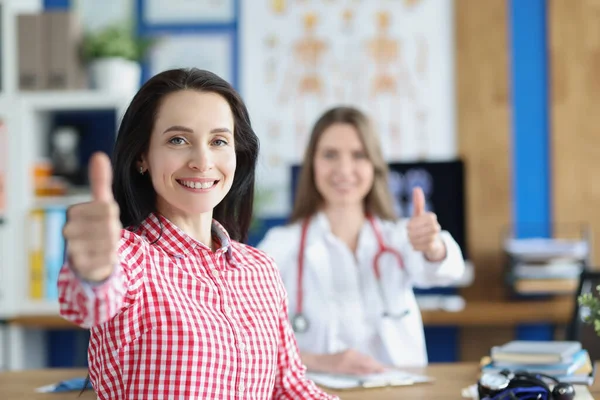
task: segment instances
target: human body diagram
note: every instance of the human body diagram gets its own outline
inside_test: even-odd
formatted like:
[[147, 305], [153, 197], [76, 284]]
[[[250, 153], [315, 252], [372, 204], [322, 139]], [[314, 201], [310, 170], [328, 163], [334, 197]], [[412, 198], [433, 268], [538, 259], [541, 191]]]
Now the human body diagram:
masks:
[[348, 36], [332, 38], [319, 32], [319, 16], [312, 11], [302, 16], [302, 34], [288, 46], [289, 52], [284, 59], [286, 66], [276, 94], [278, 104], [284, 107], [291, 106], [293, 122], [291, 128], [294, 138], [294, 144], [300, 157], [308, 136], [308, 127], [312, 122], [311, 118], [327, 106], [333, 104], [358, 104], [370, 113], [382, 135], [388, 138], [390, 157], [399, 159], [403, 134], [410, 133], [418, 143], [421, 155], [426, 154], [426, 130], [428, 114], [427, 107], [419, 93], [419, 87], [426, 78], [427, 64], [427, 42], [422, 36], [417, 39], [416, 61], [407, 56], [406, 46], [408, 38], [400, 38], [391, 32], [392, 18], [391, 12], [381, 11], [374, 13], [375, 32], [373, 36], [362, 39], [356, 37], [356, 11], [352, 12], [346, 9], [340, 15], [343, 21], [342, 27]]

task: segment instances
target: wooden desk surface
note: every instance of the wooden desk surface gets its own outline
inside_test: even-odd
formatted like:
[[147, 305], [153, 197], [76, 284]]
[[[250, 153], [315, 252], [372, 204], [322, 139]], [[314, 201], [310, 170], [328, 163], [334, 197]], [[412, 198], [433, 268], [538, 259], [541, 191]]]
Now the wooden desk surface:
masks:
[[[336, 392], [330, 392], [336, 394], [343, 400], [369, 399], [374, 400], [396, 400], [401, 398], [437, 400], [460, 399], [462, 389], [476, 382], [479, 369], [477, 363], [457, 363], [455, 364], [435, 364], [419, 369], [410, 369], [410, 371], [428, 375], [435, 378], [435, 382], [406, 387]], [[55, 394], [38, 394], [34, 392], [35, 388], [74, 377], [84, 377], [88, 371], [81, 369], [56, 369], [54, 370], [36, 370], [17, 372], [8, 372], [0, 373], [0, 391], [2, 400], [48, 400], [77, 399], [86, 400], [97, 399], [92, 391], [85, 392], [81, 397], [77, 397], [78, 392]], [[589, 390], [594, 397], [600, 399], [600, 382], [596, 382]]]
[[[427, 326], [459, 326], [463, 327], [474, 326], [478, 327], [489, 326], [500, 326], [507, 327], [519, 324], [536, 323], [547, 323], [561, 325], [566, 324], [570, 321], [574, 305], [573, 300], [569, 298], [546, 301], [467, 302], [465, 309], [459, 312], [433, 311], [422, 311], [423, 322]], [[40, 316], [30, 315], [16, 317], [8, 319], [8, 323], [27, 327], [57, 329], [71, 329], [75, 326], [58, 316]]]

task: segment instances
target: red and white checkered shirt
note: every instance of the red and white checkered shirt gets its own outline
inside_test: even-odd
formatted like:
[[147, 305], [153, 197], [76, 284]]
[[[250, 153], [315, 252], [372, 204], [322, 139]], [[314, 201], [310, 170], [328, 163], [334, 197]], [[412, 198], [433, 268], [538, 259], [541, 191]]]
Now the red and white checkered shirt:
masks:
[[231, 240], [221, 225], [213, 222], [213, 233], [222, 246], [215, 252], [187, 235], [163, 216], [151, 214], [136, 231], [123, 230], [119, 247], [120, 265], [106, 282], [98, 285], [90, 285], [80, 280], [67, 265], [62, 268], [58, 283], [61, 316], [92, 331], [88, 353], [90, 376], [98, 397], [103, 400], [168, 399], [333, 399], [305, 377], [305, 368], [301, 363], [295, 339], [288, 321], [286, 293], [274, 262], [261, 251]]

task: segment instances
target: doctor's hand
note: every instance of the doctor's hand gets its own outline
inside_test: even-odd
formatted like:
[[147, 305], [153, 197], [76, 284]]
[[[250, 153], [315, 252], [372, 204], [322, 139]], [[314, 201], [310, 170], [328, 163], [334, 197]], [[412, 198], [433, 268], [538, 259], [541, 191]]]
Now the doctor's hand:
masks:
[[320, 355], [321, 359], [319, 361], [321, 365], [320, 368], [325, 372], [340, 374], [346, 374], [359, 375], [384, 372], [385, 367], [374, 359], [367, 355], [358, 352], [352, 349], [347, 350], [339, 353]]
[[437, 220], [437, 216], [434, 213], [425, 211], [425, 197], [421, 188], [418, 187], [413, 190], [413, 214], [407, 226], [409, 240], [413, 248], [417, 251], [421, 251], [429, 261], [442, 261], [446, 256], [446, 247], [440, 235], [441, 227]]
[[121, 233], [121, 223], [119, 217], [119, 208], [112, 194], [112, 172], [109, 158], [104, 153], [97, 153], [92, 156], [89, 165], [89, 177], [92, 193], [92, 201], [70, 207], [67, 213], [67, 221], [63, 229], [63, 235], [67, 243], [67, 254], [70, 266], [79, 277], [88, 281], [99, 282], [109, 277], [117, 261], [117, 248]]

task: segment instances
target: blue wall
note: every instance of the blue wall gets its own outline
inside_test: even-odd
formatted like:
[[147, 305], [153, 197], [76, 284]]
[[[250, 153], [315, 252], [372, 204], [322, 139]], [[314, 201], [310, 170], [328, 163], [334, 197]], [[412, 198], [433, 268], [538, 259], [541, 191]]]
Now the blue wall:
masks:
[[509, 4], [512, 89], [512, 136], [513, 148], [512, 157], [513, 219], [518, 237], [537, 236], [547, 237], [551, 232], [551, 201], [549, 152], [549, 121], [547, 31], [547, 21], [546, 0], [531, 0], [525, 1], [511, 0]]

